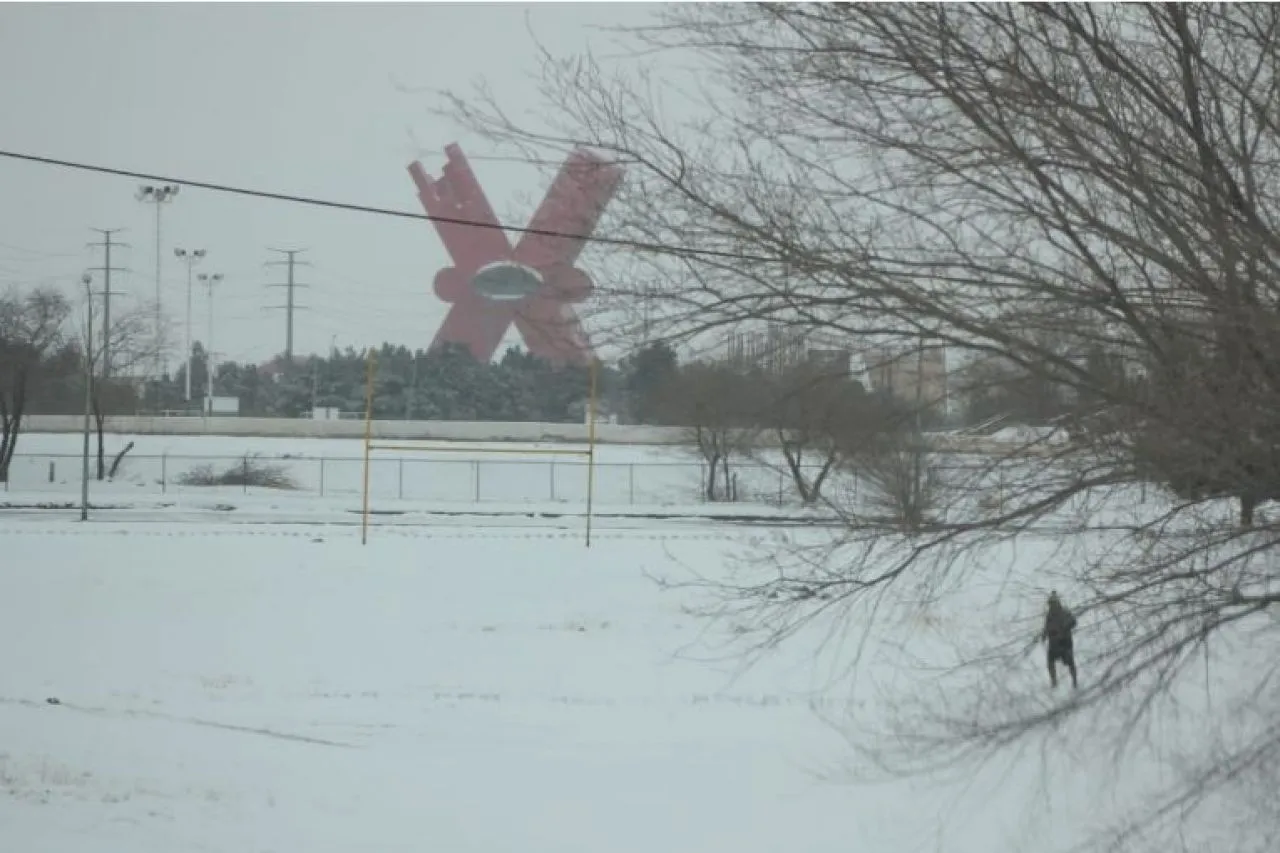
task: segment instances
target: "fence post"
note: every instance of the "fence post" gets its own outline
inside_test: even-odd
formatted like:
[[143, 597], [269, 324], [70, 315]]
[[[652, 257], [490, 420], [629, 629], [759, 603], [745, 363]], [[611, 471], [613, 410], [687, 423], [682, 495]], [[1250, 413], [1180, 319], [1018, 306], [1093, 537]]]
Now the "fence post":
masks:
[[478, 503], [480, 499], [481, 488], [480, 483], [480, 464], [479, 460], [473, 460], [472, 465], [472, 469], [474, 489], [474, 501]]
[[167, 452], [162, 454], [161, 461], [161, 482], [162, 494], [167, 494]]
[[404, 496], [404, 479], [403, 475], [404, 471], [404, 459], [402, 457], [398, 459], [398, 499], [403, 500]]
[[555, 478], [556, 462], [553, 456], [550, 462], [549, 473], [549, 498], [553, 503], [556, 499], [555, 484]]
[[55, 464], [56, 464], [54, 460], [50, 460], [49, 465], [48, 482], [51, 484], [55, 482], [56, 478], [55, 468]]
[[319, 461], [320, 465], [319, 484], [319, 492], [321, 497], [325, 496], [325, 484], [326, 462], [325, 458], [321, 457]]
[[777, 503], [780, 509], [783, 505], [784, 479], [783, 472], [779, 469], [778, 474], [778, 494]]
[[629, 499], [631, 505], [635, 505], [635, 462], [628, 464]]
[[248, 455], [246, 454], [243, 460], [243, 465], [244, 493], [248, 494], [249, 474], [249, 466]]

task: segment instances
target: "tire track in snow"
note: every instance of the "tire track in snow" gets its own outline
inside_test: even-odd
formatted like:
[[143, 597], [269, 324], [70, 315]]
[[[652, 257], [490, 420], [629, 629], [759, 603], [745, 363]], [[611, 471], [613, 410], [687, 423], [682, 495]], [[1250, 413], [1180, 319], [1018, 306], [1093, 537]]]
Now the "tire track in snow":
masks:
[[0, 698], [0, 704], [48, 710], [54, 714], [63, 709], [89, 715], [116, 717], [147, 718], [255, 735], [280, 740], [351, 749], [359, 748], [356, 744], [279, 731], [262, 727], [255, 727], [190, 717], [186, 717], [154, 711], [135, 709], [114, 709], [98, 706], [87, 706], [59, 701], [52, 703], [47, 700], [43, 702], [23, 699]]

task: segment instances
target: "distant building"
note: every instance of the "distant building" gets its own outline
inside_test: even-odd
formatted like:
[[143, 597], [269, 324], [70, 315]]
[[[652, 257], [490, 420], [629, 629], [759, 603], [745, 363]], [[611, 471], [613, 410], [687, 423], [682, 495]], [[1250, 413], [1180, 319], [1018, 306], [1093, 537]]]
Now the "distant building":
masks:
[[817, 366], [847, 375], [851, 372], [853, 349], [829, 334], [816, 333], [782, 324], [771, 324], [762, 329], [731, 333], [726, 343], [726, 361], [736, 367], [762, 370], [767, 373], [780, 373], [804, 365]]
[[826, 332], [813, 332], [782, 324], [773, 324], [760, 329], [731, 333], [726, 343], [726, 361], [736, 367], [761, 370], [768, 373], [778, 373], [806, 364], [819, 369], [853, 377], [870, 391], [878, 391], [912, 404], [918, 401], [925, 407], [944, 413], [948, 402], [948, 379], [945, 348], [937, 344], [912, 347], [858, 346], [848, 337]]
[[726, 345], [727, 362], [736, 367], [746, 369], [758, 369], [770, 373], [781, 373], [804, 362], [806, 355], [806, 346], [803, 332], [794, 328], [777, 324], [771, 324], [762, 329], [730, 333]]
[[925, 345], [904, 349], [881, 347], [870, 348], [863, 353], [867, 382], [872, 389], [909, 403], [919, 403], [925, 407], [945, 409], [947, 397], [947, 378], [945, 348], [937, 345]]
[[240, 415], [240, 401], [238, 397], [220, 396], [204, 397], [204, 411], [206, 415], [214, 416], [223, 415]]

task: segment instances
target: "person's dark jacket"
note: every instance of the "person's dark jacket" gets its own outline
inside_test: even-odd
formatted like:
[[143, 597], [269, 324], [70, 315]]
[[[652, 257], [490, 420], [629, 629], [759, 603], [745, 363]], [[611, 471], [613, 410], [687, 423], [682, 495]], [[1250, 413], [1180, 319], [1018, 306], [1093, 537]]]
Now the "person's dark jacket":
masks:
[[1041, 638], [1055, 645], [1070, 643], [1072, 639], [1072, 633], [1077, 623], [1075, 616], [1056, 599], [1050, 599]]

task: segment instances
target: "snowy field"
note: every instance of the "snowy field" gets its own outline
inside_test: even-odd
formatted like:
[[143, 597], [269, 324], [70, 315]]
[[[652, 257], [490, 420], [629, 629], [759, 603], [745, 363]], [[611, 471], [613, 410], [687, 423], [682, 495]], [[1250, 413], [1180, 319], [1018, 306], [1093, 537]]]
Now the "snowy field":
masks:
[[[588, 491], [586, 458], [573, 455], [547, 455], [541, 451], [586, 450], [586, 445], [432, 442], [441, 452], [374, 451], [370, 460], [370, 491], [374, 502], [417, 505], [512, 504], [583, 505]], [[119, 501], [209, 494], [209, 488], [183, 485], [184, 475], [206, 465], [220, 472], [252, 460], [279, 466], [296, 484], [295, 496], [359, 500], [362, 489], [363, 442], [349, 439], [288, 439], [199, 436], [106, 436], [107, 464], [129, 441], [135, 442], [113, 483], [94, 484], [95, 494]], [[669, 507], [700, 503], [701, 464], [691, 450], [621, 445], [598, 445], [595, 462], [595, 502], [602, 507]], [[11, 482], [0, 491], [0, 501], [16, 502], [18, 494], [31, 496], [75, 490], [80, 478], [82, 437], [68, 434], [24, 434], [11, 469]], [[747, 465], [739, 467], [748, 503], [775, 504], [791, 490], [785, 476], [777, 469]], [[241, 494], [264, 493], [252, 488], [234, 490]], [[500, 454], [479, 453], [484, 448], [499, 448]], [[390, 442], [423, 446], [428, 443]]]
[[[1056, 853], [1126, 805], [1083, 764], [1099, 759], [1076, 747], [1046, 763], [1036, 754], [959, 777], [858, 786], [839, 721], [877, 715], [880, 685], [902, 679], [904, 637], [918, 655], [941, 654], [971, 626], [974, 606], [1006, 615], [1010, 632], [1033, 637], [1046, 585], [1053, 584], [1054, 541], [1031, 539], [983, 554], [961, 597], [926, 620], [905, 608], [882, 606], [853, 679], [847, 643], [819, 649], [828, 627], [819, 624], [749, 670], [731, 647], [741, 628], [690, 615], [701, 601], [693, 590], [656, 583], [743, 571], [742, 554], [768, 553], [771, 530], [697, 517], [602, 516], [587, 550], [578, 517], [534, 513], [411, 520], [379, 516], [367, 547], [361, 547], [349, 501], [240, 494], [234, 511], [217, 509], [219, 497], [96, 513], [87, 525], [65, 510], [0, 509], [0, 849], [36, 853], [223, 851], [462, 851], [544, 853], [863, 851], [867, 853]], [[1051, 702], [1038, 650], [1007, 678], [1037, 701]], [[51, 437], [35, 436], [22, 450], [57, 452]], [[75, 501], [74, 481], [43, 497]], [[175, 453], [205, 439], [164, 439]], [[1089, 625], [1079, 643], [1087, 678]], [[113, 485], [95, 487], [95, 501], [111, 499]], [[790, 537], [822, 536], [791, 526]]]
[[0, 681], [0, 849], [56, 853], [212, 851], [736, 851], [1049, 850], [1042, 845], [1018, 846], [1062, 821], [1063, 802], [1030, 821], [1037, 788], [973, 778], [960, 788], [909, 784], [867, 789], [841, 785], [842, 738], [819, 718], [852, 700], [801, 649], [738, 676], [735, 659], [715, 660], [706, 626], [684, 613], [684, 592], [664, 592], [647, 576], [724, 571], [743, 533], [605, 530], [589, 551], [574, 534], [511, 528], [384, 530], [364, 549], [349, 536], [285, 525], [252, 531], [215, 524], [79, 524], [61, 519], [9, 522], [0, 513], [0, 647], [6, 650]]

